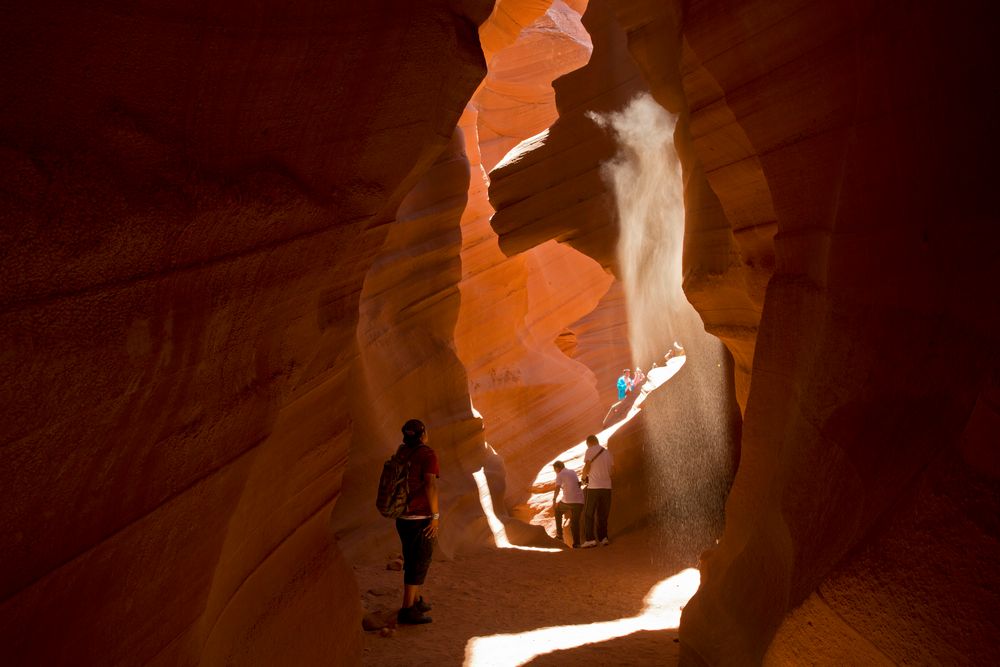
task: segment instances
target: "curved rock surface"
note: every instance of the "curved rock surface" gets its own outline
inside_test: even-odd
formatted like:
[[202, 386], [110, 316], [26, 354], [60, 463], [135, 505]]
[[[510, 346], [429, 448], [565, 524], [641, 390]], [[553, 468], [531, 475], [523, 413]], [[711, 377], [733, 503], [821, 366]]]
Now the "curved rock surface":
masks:
[[490, 200], [496, 211], [491, 222], [500, 238], [501, 249], [510, 256], [552, 239], [565, 243], [596, 259], [604, 267], [615, 267], [616, 230], [608, 224], [608, 212], [614, 208], [600, 174], [600, 164], [614, 157], [615, 147], [609, 135], [598, 127], [586, 113], [614, 111], [646, 87], [627, 54], [627, 46], [607, 2], [591, 1], [582, 21], [592, 39], [594, 50], [587, 66], [564, 76], [554, 83], [559, 120], [550, 130], [520, 144], [490, 173]]
[[[607, 100], [597, 95], [573, 105], [600, 74], [638, 68], [647, 85], [625, 74], [604, 79], [637, 88], [647, 86], [663, 106], [682, 115], [675, 139], [685, 169], [687, 218], [684, 265], [686, 292], [710, 330], [725, 341], [735, 357], [736, 394], [746, 409], [741, 464], [728, 504], [721, 546], [704, 556], [702, 587], [685, 611], [681, 634], [686, 663], [828, 662], [877, 656], [895, 663], [918, 659], [988, 661], [998, 608], [995, 561], [996, 527], [981, 520], [1000, 505], [995, 466], [983, 443], [997, 440], [996, 356], [987, 340], [996, 341], [997, 301], [982, 290], [998, 278], [984, 248], [993, 247], [984, 154], [970, 147], [997, 142], [976, 82], [987, 60], [986, 14], [930, 9], [776, 3], [616, 3], [613, 9], [595, 0], [583, 19], [595, 41], [586, 83], [567, 76], [555, 84], [561, 119], [548, 134], [523, 145], [494, 170], [490, 197], [499, 210], [494, 219], [505, 252], [517, 252], [552, 238], [570, 243], [614, 269], [608, 250], [617, 234], [595, 166], [612, 155], [584, 125], [571, 123]], [[940, 603], [956, 586], [947, 573], [958, 551], [950, 544], [962, 544], [960, 596], [965, 606]], [[929, 131], [942, 123], [934, 109], [953, 108], [948, 139]], [[850, 647], [836, 646], [822, 637], [848, 637]], [[608, 46], [627, 44], [630, 63]], [[930, 631], [933, 619], [950, 618], [937, 633]], [[944, 530], [948, 539], [925, 537]]]
[[522, 29], [513, 43], [497, 51], [489, 62], [489, 72], [473, 102], [478, 112], [478, 141], [482, 164], [488, 172], [520, 141], [549, 128], [558, 118], [552, 81], [557, 77], [584, 66], [590, 57], [590, 38], [580, 21], [580, 13], [561, 0], [554, 0], [543, 15]]
[[[532, 479], [552, 449], [577, 440], [598, 429], [610, 398], [608, 390], [600, 391], [592, 365], [607, 382], [605, 367], [628, 363], [627, 338], [609, 345], [600, 340], [601, 324], [589, 322], [578, 327], [583, 345], [566, 348], [564, 344], [576, 321], [591, 315], [614, 281], [595, 261], [568, 247], [551, 242], [509, 258], [501, 252], [489, 218], [494, 213], [487, 198], [487, 181], [481, 156], [499, 147], [492, 137], [483, 137], [484, 117], [488, 124], [504, 123], [506, 135], [514, 143], [541, 131], [556, 115], [550, 82], [568, 68], [584, 63], [589, 53], [577, 13], [562, 2], [556, 2], [543, 17], [524, 29], [516, 41], [493, 55], [490, 76], [474, 97], [461, 122], [473, 173], [468, 206], [462, 219], [462, 305], [454, 335], [456, 348], [469, 376], [469, 394], [476, 409], [484, 415], [485, 439], [503, 458], [506, 477], [507, 506], [524, 501]], [[624, 317], [624, 311], [603, 308], [597, 321]], [[509, 109], [497, 108], [498, 90], [507, 95]], [[538, 58], [538, 51], [566, 56], [562, 58]], [[530, 53], [535, 55], [530, 63], [522, 62]], [[573, 361], [582, 354], [587, 363]]]
[[[775, 271], [767, 290], [746, 414], [741, 468], [727, 506], [727, 531], [703, 568], [702, 589], [686, 609], [681, 632], [691, 661], [759, 661], [776, 630], [780, 639], [768, 659], [828, 662], [856, 650], [852, 663], [876, 652], [891, 662], [988, 660], [998, 616], [997, 569], [978, 565], [996, 559], [996, 530], [979, 519], [1000, 506], [996, 476], [977, 468], [957, 446], [972, 428], [970, 417], [996, 384], [996, 355], [981, 344], [1000, 316], [995, 300], [980, 301], [981, 287], [997, 279], [981, 249], [996, 235], [984, 223], [983, 207], [990, 189], [977, 167], [960, 175], [940, 166], [981, 164], [982, 145], [996, 146], [996, 131], [976, 92], [980, 53], [988, 42], [985, 15], [943, 8], [891, 8], [872, 2], [854, 6], [759, 2], [730, 12], [709, 3], [691, 3], [684, 18], [684, 34], [693, 56], [720, 89], [736, 127], [722, 123], [713, 128], [705, 111], [696, 150], [708, 166], [715, 145], [746, 151], [766, 181], [777, 223]], [[760, 187], [741, 190], [709, 177], [728, 214], [736, 217], [737, 200], [754, 209]], [[808, 638], [845, 630], [851, 635], [851, 649], [810, 642]], [[942, 122], [935, 99], [953, 110], [948, 138], [926, 135]], [[783, 622], [784, 614], [809, 598], [807, 605]]]
[[454, 471], [483, 468], [489, 453], [484, 444], [481, 422], [471, 412], [465, 371], [455, 351], [453, 337], [459, 314], [462, 236], [459, 221], [466, 208], [470, 173], [462, 132], [456, 128], [451, 142], [402, 201], [385, 241], [365, 279], [361, 295], [357, 334], [358, 358], [351, 372], [353, 433], [350, 461], [345, 474], [342, 498], [333, 512], [333, 525], [348, 558], [355, 563], [399, 551], [394, 522], [383, 519], [374, 508], [374, 495], [383, 461], [393, 454], [401, 440], [400, 425], [411, 416], [424, 420], [443, 473], [440, 486], [442, 514], [448, 514], [438, 544], [446, 556], [464, 544], [486, 542], [490, 535], [476, 500], [479, 495], [472, 478]]
[[0, 31], [0, 81], [6, 94], [0, 121], [3, 219], [0, 228], [0, 371], [4, 423], [0, 430], [0, 486], [3, 496], [0, 632], [4, 664], [329, 664], [356, 664], [361, 649], [358, 630], [332, 634], [329, 627], [358, 628], [361, 612], [353, 577], [329, 534], [328, 513], [337, 499], [352, 437], [351, 398], [359, 292], [397, 205], [444, 147], [466, 102], [486, 71], [475, 30], [490, 8], [473, 2], [304, 3], [152, 3], [129, 9], [44, 2], [12, 8]]

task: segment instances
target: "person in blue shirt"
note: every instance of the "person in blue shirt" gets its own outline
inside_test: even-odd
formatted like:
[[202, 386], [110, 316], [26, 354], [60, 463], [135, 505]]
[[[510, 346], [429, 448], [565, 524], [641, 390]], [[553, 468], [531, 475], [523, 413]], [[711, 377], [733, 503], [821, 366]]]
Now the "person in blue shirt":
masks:
[[627, 368], [623, 370], [623, 375], [619, 377], [617, 381], [618, 397], [619, 400], [624, 400], [627, 394], [631, 389], [630, 369]]

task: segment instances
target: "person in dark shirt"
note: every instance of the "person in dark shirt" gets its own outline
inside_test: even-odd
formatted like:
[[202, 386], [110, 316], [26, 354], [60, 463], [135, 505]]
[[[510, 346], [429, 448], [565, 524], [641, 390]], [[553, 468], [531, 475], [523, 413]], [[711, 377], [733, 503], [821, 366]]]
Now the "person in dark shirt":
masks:
[[402, 606], [397, 615], [397, 622], [405, 624], [417, 624], [428, 623], [433, 620], [426, 614], [431, 608], [418, 593], [424, 582], [431, 560], [440, 522], [438, 486], [439, 465], [436, 453], [427, 445], [428, 437], [425, 426], [420, 420], [411, 419], [402, 426], [403, 442], [399, 447], [398, 455], [409, 457], [408, 501], [406, 511], [396, 521], [396, 528], [400, 538], [404, 563], [404, 590]]

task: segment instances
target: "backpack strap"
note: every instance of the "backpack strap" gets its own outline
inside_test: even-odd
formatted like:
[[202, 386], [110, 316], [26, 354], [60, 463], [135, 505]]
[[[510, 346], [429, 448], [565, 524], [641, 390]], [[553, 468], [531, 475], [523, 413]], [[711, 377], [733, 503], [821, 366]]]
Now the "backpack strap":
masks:
[[[428, 447], [428, 445], [421, 443], [412, 449], [405, 458], [402, 457], [403, 449], [408, 446], [404, 443], [399, 446], [395, 456], [400, 459], [401, 463], [409, 464], [419, 449], [423, 447]], [[409, 495], [409, 475], [407, 475], [407, 496]], [[407, 497], [407, 502], [404, 512], [409, 510], [409, 498]]]
[[588, 476], [590, 467], [592, 463], [606, 451], [604, 447], [600, 447], [600, 451], [592, 458], [590, 460], [586, 460], [582, 473], [583, 476]]

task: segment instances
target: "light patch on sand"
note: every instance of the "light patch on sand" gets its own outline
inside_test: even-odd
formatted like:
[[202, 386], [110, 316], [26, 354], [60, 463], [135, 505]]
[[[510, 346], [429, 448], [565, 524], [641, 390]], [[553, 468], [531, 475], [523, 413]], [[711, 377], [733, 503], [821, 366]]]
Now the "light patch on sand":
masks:
[[511, 667], [525, 664], [537, 657], [548, 653], [611, 640], [641, 631], [654, 631], [675, 629], [679, 626], [681, 611], [700, 585], [700, 575], [697, 569], [689, 568], [658, 583], [646, 595], [642, 612], [637, 616], [610, 621], [576, 625], [553, 626], [525, 632], [471, 638], [465, 648], [465, 667]]

